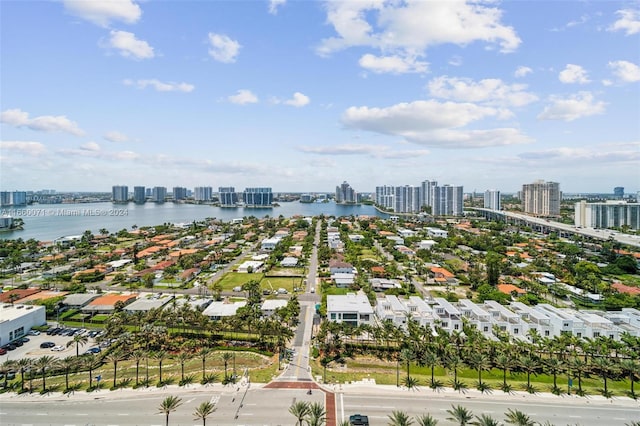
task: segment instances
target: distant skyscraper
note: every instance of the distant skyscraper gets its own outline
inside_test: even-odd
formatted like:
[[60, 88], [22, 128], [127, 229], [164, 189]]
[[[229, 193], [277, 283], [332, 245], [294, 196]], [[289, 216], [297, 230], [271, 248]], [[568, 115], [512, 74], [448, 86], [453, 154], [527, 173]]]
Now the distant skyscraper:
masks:
[[133, 198], [134, 202], [138, 204], [142, 204], [146, 202], [146, 196], [145, 187], [143, 186], [135, 186], [134, 189], [134, 194]]
[[256, 187], [254, 188], [245, 188], [243, 195], [243, 199], [244, 203], [248, 206], [272, 206], [273, 200], [273, 196], [271, 187]]
[[186, 200], [187, 196], [187, 188], [181, 187], [174, 187], [173, 190], [173, 197], [174, 201]]
[[624, 198], [624, 187], [615, 187], [614, 190], [614, 197], [620, 199]]
[[501, 210], [500, 191], [496, 190], [487, 190], [484, 194], [484, 208], [488, 209], [497, 210]]
[[445, 185], [443, 186], [435, 186], [434, 188], [432, 211], [432, 215], [437, 216], [448, 215], [459, 216], [463, 215], [463, 186], [455, 186]]
[[356, 192], [345, 180], [340, 186], [336, 186], [336, 203], [355, 203], [358, 201]]
[[523, 185], [522, 194], [522, 207], [524, 212], [542, 216], [560, 216], [560, 205], [561, 195], [558, 182], [547, 182], [540, 180], [533, 183]]
[[213, 191], [212, 187], [195, 187], [194, 190], [194, 200], [200, 202], [208, 202], [212, 201], [213, 195]]
[[112, 201], [116, 203], [124, 203], [128, 202], [128, 186], [113, 186], [112, 189]]
[[376, 188], [375, 203], [379, 206], [385, 209], [395, 209], [395, 186], [384, 186], [377, 186]]
[[395, 187], [394, 211], [400, 213], [416, 213], [420, 211], [420, 187], [416, 187], [409, 185], [399, 186]]
[[2, 191], [0, 194], [0, 206], [23, 206], [27, 204], [27, 191]]
[[218, 191], [219, 201], [222, 206], [235, 206], [238, 202], [238, 197], [236, 192], [235, 187], [219, 187]]
[[432, 181], [426, 180], [421, 183], [420, 192], [420, 206], [427, 206], [432, 207], [434, 202], [433, 200], [434, 194], [434, 188], [438, 186], [437, 181]]
[[575, 204], [575, 225], [580, 227], [591, 228], [616, 228], [624, 226], [628, 226], [632, 229], [636, 230], [640, 229], [640, 203], [629, 203], [621, 201], [610, 200], [604, 203], [588, 203], [584, 200]]
[[166, 187], [158, 187], [158, 186], [153, 188], [151, 200], [154, 202], [159, 203], [164, 203], [166, 199], [167, 195], [167, 191]]

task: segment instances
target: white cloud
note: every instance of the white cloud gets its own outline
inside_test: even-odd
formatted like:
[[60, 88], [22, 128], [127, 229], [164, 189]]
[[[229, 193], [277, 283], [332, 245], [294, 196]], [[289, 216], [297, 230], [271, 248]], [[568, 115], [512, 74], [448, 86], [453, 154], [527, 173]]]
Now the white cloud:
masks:
[[365, 54], [360, 58], [359, 63], [360, 66], [375, 73], [392, 73], [396, 74], [409, 73], [422, 73], [427, 71], [428, 63], [421, 61], [417, 61], [415, 57], [394, 55], [388, 56], [377, 56], [370, 54]]
[[88, 142], [80, 146], [81, 151], [82, 150], [94, 152], [100, 151], [101, 149], [100, 145], [98, 143], [91, 141], [92, 142]]
[[596, 102], [591, 92], [579, 92], [566, 98], [555, 96], [550, 97], [551, 104], [545, 107], [543, 111], [536, 117], [541, 120], [556, 120], [571, 121], [585, 117], [604, 113], [606, 104], [601, 101]]
[[397, 104], [386, 108], [352, 107], [348, 108], [343, 115], [342, 122], [348, 127], [389, 135], [403, 136], [407, 141], [422, 145], [449, 148], [461, 147], [469, 148], [508, 145], [529, 142], [529, 138], [512, 128], [502, 128], [483, 130], [474, 130], [458, 129], [469, 124], [485, 118], [502, 118], [509, 115], [509, 112], [499, 108], [480, 106], [470, 103], [440, 102], [433, 100]]
[[365, 155], [377, 158], [397, 159], [408, 158], [412, 158], [429, 154], [429, 150], [416, 150], [394, 151], [391, 147], [382, 145], [352, 144], [343, 144], [345, 145], [325, 146], [302, 146], [298, 149], [303, 152], [321, 155], [329, 155], [333, 156], [340, 155]]
[[609, 62], [608, 66], [616, 77], [623, 82], [635, 82], [640, 81], [640, 67], [632, 62], [621, 60]]
[[84, 135], [84, 131], [80, 129], [76, 123], [70, 120], [65, 116], [41, 116], [30, 118], [28, 113], [18, 109], [9, 109], [0, 113], [0, 123], [5, 123], [15, 127], [26, 127], [32, 130], [50, 132], [65, 132], [73, 135], [80, 136]]
[[284, 5], [286, 2], [286, 0], [269, 0], [269, 7], [268, 9], [270, 14], [277, 15], [278, 9], [279, 7]]
[[638, 144], [627, 150], [613, 149], [610, 147], [604, 149], [600, 146], [580, 148], [570, 147], [561, 147], [538, 151], [525, 152], [518, 154], [518, 157], [530, 161], [538, 161], [542, 163], [546, 163], [550, 161], [556, 161], [569, 162], [582, 165], [586, 162], [601, 163], [622, 163], [637, 162], [640, 158], [640, 152]]
[[236, 61], [240, 48], [242, 47], [238, 42], [223, 34], [209, 33], [208, 36], [210, 45], [209, 50], [209, 55], [219, 62], [228, 63], [233, 63]]
[[163, 82], [156, 79], [143, 79], [134, 81], [129, 79], [123, 80], [123, 84], [128, 85], [135, 86], [140, 89], [143, 89], [147, 87], [151, 87], [157, 91], [162, 92], [168, 92], [172, 91], [183, 92], [192, 92], [196, 86], [184, 82], [180, 83], [172, 82]]
[[120, 143], [129, 141], [129, 137], [126, 135], [120, 132], [116, 131], [109, 131], [102, 137], [107, 140], [111, 142], [118, 142]]
[[258, 97], [249, 90], [243, 89], [237, 91], [236, 95], [232, 95], [227, 98], [229, 102], [236, 104], [243, 105], [252, 103], [256, 103], [259, 101]]
[[607, 79], [604, 79], [600, 82], [606, 87], [613, 85], [613, 82], [612, 81]]
[[530, 67], [524, 66], [519, 66], [514, 73], [514, 76], [518, 78], [520, 78], [524, 77], [529, 74], [533, 72], [533, 71]]
[[453, 55], [448, 62], [449, 65], [456, 66], [461, 66], [463, 63], [463, 58], [458, 55]]
[[6, 151], [15, 152], [19, 154], [31, 156], [38, 156], [45, 153], [46, 149], [45, 145], [39, 142], [27, 141], [0, 141], [0, 151]]
[[585, 69], [578, 65], [572, 64], [567, 64], [565, 69], [559, 73], [559, 80], [563, 83], [570, 84], [577, 83], [581, 84], [585, 84], [590, 82], [587, 73]]
[[501, 24], [502, 10], [491, 6], [487, 3], [459, 1], [424, 1], [404, 2], [373, 0], [356, 2], [348, 0], [338, 1], [326, 2], [327, 20], [335, 29], [337, 36], [322, 40], [317, 50], [318, 54], [324, 56], [343, 49], [356, 46], [366, 46], [378, 49], [387, 53], [419, 54], [429, 47], [449, 43], [463, 46], [476, 41], [498, 44], [503, 52], [510, 52], [516, 49], [521, 41], [512, 27]]
[[296, 107], [302, 107], [308, 105], [310, 102], [310, 98], [307, 96], [299, 92], [295, 92], [292, 98], [284, 101], [284, 104]]
[[464, 102], [481, 102], [490, 104], [510, 106], [523, 106], [538, 100], [537, 96], [524, 90], [528, 87], [523, 84], [514, 84], [510, 85], [505, 83], [499, 79], [484, 79], [476, 82], [468, 78], [459, 78], [455, 77], [441, 76], [430, 81], [427, 86], [430, 94], [433, 96], [445, 99]]
[[137, 39], [134, 33], [125, 31], [113, 30], [110, 33], [110, 37], [107, 43], [101, 43], [101, 47], [117, 49], [122, 57], [137, 59], [149, 59], [155, 57], [154, 49], [145, 41]]
[[616, 14], [619, 18], [609, 27], [609, 31], [624, 31], [627, 36], [635, 34], [640, 32], [640, 10], [630, 9], [623, 9], [616, 11]]
[[135, 23], [140, 19], [142, 12], [140, 8], [134, 1], [128, 0], [64, 0], [65, 9], [71, 14], [103, 27], [108, 27], [111, 21], [119, 21], [131, 24]]

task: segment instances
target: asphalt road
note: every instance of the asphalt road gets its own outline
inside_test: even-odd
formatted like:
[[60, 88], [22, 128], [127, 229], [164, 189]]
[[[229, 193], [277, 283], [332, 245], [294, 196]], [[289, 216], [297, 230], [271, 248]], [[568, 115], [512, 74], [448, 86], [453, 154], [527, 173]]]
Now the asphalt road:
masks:
[[[0, 422], [3, 426], [86, 425], [104, 426], [163, 425], [164, 417], [157, 410], [165, 396], [174, 395], [182, 398], [183, 404], [169, 417], [171, 426], [202, 424], [191, 415], [200, 403], [210, 401], [216, 404], [217, 410], [206, 422], [211, 425], [293, 425], [296, 419], [287, 411], [294, 401], [324, 402], [324, 394], [318, 390], [309, 395], [302, 389], [267, 389], [247, 383], [231, 387], [218, 384], [209, 387], [179, 388], [174, 386], [164, 389], [101, 391], [93, 393], [80, 392], [70, 397], [58, 395], [45, 396], [0, 394]], [[484, 413], [502, 421], [508, 408], [521, 410], [538, 422], [550, 421], [553, 425], [610, 426], [623, 425], [640, 419], [640, 403], [624, 398], [611, 401], [598, 397], [586, 398], [561, 398], [551, 395], [503, 395], [500, 391], [490, 395], [481, 395], [474, 391], [462, 396], [451, 390], [438, 394], [428, 389], [412, 392], [389, 386], [350, 386], [336, 389], [337, 421], [356, 413], [369, 415], [371, 426], [380, 426], [388, 424], [388, 416], [394, 410], [402, 410], [411, 415], [430, 413], [443, 425], [455, 424], [447, 419], [450, 406], [460, 404], [478, 415]]]

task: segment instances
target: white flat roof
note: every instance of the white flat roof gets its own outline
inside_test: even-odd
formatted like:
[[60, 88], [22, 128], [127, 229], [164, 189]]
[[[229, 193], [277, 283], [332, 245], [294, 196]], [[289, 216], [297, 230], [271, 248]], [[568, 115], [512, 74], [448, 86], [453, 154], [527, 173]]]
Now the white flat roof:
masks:
[[0, 322], [9, 321], [17, 319], [29, 313], [33, 313], [37, 311], [45, 309], [44, 306], [31, 305], [15, 304], [13, 306], [10, 304], [0, 304]]
[[240, 301], [232, 303], [226, 303], [223, 301], [214, 301], [203, 311], [203, 315], [211, 317], [218, 317], [231, 316], [235, 315], [238, 309], [246, 305], [246, 301]]
[[266, 311], [269, 310], [273, 310], [284, 307], [289, 303], [285, 300], [281, 299], [268, 299], [263, 302], [261, 309]]
[[361, 293], [356, 294], [354, 293], [349, 293], [345, 295], [327, 295], [327, 312], [356, 312], [364, 314], [373, 314], [373, 309], [369, 302], [367, 296]]

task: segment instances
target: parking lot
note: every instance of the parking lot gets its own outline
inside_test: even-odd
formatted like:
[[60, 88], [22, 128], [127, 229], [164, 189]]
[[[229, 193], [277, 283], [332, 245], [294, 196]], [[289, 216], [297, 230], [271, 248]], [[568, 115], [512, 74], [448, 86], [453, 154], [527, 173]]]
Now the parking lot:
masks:
[[[41, 334], [36, 336], [29, 335], [23, 336], [30, 340], [13, 350], [7, 351], [7, 353], [0, 356], [0, 362], [25, 358], [38, 358], [44, 355], [48, 355], [60, 358], [64, 358], [76, 354], [76, 348], [75, 343], [67, 347], [68, 342], [73, 340], [73, 336], [61, 335], [47, 335], [44, 331]], [[85, 353], [88, 349], [93, 347], [98, 346], [94, 338], [88, 337], [88, 342], [84, 345], [80, 345], [79, 352], [81, 354]], [[40, 345], [45, 342], [52, 342], [56, 346], [64, 348], [59, 351], [51, 350], [54, 348], [41, 348]]]

